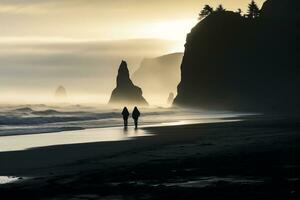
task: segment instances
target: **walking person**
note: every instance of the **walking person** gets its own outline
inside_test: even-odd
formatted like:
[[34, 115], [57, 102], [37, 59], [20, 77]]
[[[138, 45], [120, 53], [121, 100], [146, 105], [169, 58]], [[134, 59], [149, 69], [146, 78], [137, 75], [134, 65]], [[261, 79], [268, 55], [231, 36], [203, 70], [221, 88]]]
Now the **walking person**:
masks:
[[134, 109], [132, 115], [133, 120], [134, 118], [135, 129], [139, 128], [138, 127], [138, 120], [140, 116], [140, 113], [137, 107], [134, 107]]
[[124, 122], [124, 128], [127, 128], [128, 124], [129, 112], [127, 108], [128, 107], [124, 107], [123, 112], [122, 110], [122, 114]]

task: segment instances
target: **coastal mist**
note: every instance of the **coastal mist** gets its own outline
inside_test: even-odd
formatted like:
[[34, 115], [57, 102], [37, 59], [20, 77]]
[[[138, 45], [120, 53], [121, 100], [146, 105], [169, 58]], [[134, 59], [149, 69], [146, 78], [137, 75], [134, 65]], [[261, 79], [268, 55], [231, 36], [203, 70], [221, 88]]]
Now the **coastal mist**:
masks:
[[0, 200], [27, 200], [166, 200], [170, 199], [179, 200], [241, 200], [274, 199], [293, 200], [300, 199], [300, 86], [300, 62], [298, 56], [300, 49], [300, 0], [146, 0], [142, 1], [134, 0], [42, 0], [0, 0]]

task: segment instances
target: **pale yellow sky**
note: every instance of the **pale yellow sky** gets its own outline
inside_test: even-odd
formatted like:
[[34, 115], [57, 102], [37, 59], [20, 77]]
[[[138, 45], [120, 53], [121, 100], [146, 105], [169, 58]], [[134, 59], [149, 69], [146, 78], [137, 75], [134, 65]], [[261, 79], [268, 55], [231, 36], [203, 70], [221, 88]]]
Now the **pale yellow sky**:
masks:
[[[205, 4], [209, 4], [215, 7], [221, 3], [229, 10], [245, 9], [250, 0], [113, 0], [0, 0], [0, 95], [2, 100], [6, 97], [9, 101], [18, 94], [21, 98], [34, 96], [36, 100], [41, 94], [46, 94], [46, 98], [50, 98], [58, 85], [64, 85], [70, 94], [81, 93], [95, 95], [102, 95], [104, 99], [108, 99], [111, 91], [115, 86], [115, 77], [121, 60], [127, 60], [131, 74], [138, 68], [143, 58], [159, 56], [170, 53], [184, 51], [184, 46], [186, 35], [197, 22], [198, 14]], [[257, 1], [261, 7], [262, 0]]]
[[[236, 10], [239, 8], [245, 9], [250, 0], [149, 0], [0, 0], [0, 24], [1, 30], [0, 37], [4, 37], [57, 38], [79, 39], [90, 40], [107, 40], [141, 38], [154, 38], [184, 40], [186, 34], [197, 21], [197, 15], [205, 3], [215, 7], [219, 4], [223, 4], [227, 8], [231, 10]], [[264, 0], [257, 0], [257, 2], [260, 6]]]

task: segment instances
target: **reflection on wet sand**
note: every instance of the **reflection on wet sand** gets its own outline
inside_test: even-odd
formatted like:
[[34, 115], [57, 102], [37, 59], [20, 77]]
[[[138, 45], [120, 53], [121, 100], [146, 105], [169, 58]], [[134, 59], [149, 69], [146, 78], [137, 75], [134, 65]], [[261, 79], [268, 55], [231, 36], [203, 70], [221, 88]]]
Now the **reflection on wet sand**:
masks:
[[126, 129], [120, 128], [104, 128], [90, 129], [74, 131], [67, 131], [55, 133], [51, 133], [39, 134], [28, 135], [10, 136], [0, 137], [0, 152], [15, 151], [26, 150], [26, 149], [59, 145], [76, 144], [98, 142], [120, 141], [132, 139], [136, 137], [151, 136], [150, 134], [146, 134], [144, 130], [140, 129], [135, 130], [134, 128], [130, 127]]
[[[66, 131], [51, 133], [34, 134], [26, 135], [4, 136], [0, 137], [0, 152], [19, 151], [33, 148], [53, 146], [59, 145], [78, 144], [100, 142], [104, 142], [121, 141], [133, 139], [136, 137], [152, 136], [143, 129], [136, 129], [130, 126], [123, 128], [119, 127], [101, 128], [88, 129], [72, 131]], [[187, 125], [190, 124], [212, 123], [233, 122], [241, 120], [236, 119], [222, 119], [213, 118], [209, 119], [180, 120], [172, 122], [165, 122], [149, 125], [144, 125], [140, 128], [152, 127], [171, 126]]]
[[3, 184], [11, 183], [16, 181], [20, 179], [21, 178], [16, 177], [6, 176], [0, 176], [0, 185]]

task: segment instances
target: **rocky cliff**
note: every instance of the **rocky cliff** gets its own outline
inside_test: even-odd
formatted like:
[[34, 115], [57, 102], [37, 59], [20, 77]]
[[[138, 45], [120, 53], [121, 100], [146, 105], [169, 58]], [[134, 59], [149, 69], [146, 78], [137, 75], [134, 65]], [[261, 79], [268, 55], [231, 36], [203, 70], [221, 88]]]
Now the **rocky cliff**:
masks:
[[290, 13], [291, 9], [296, 11], [300, 9], [299, 3], [295, 0], [288, 0], [284, 1], [276, 0], [269, 0], [263, 5], [261, 17], [257, 19], [247, 19], [234, 12], [217, 12], [212, 14], [203, 20], [193, 28], [187, 38], [186, 47], [183, 60], [181, 67], [181, 76], [182, 80], [178, 87], [178, 95], [174, 102], [175, 105], [192, 107], [198, 107], [206, 109], [238, 110], [239, 111], [271, 111], [278, 112], [295, 110], [296, 107], [300, 111], [300, 95], [296, 92], [300, 85], [300, 66], [297, 57], [300, 43], [299, 39], [299, 12]]
[[109, 101], [109, 104], [114, 105], [123, 105], [121, 106], [136, 105], [144, 106], [148, 105], [147, 101], [144, 98], [142, 93], [142, 89], [134, 85], [130, 78], [129, 71], [127, 65], [128, 64], [124, 61], [123, 60], [119, 68], [117, 78], [116, 87], [113, 91], [111, 95], [111, 97]]
[[144, 59], [141, 63], [140, 68], [133, 74], [132, 79], [134, 82], [143, 88], [144, 95], [149, 101], [153, 101], [156, 96], [162, 97], [162, 99], [166, 99], [170, 92], [176, 93], [176, 88], [180, 81], [180, 66], [182, 61], [183, 53], [176, 53], [172, 54], [166, 55], [160, 57], [154, 58], [150, 58]]

